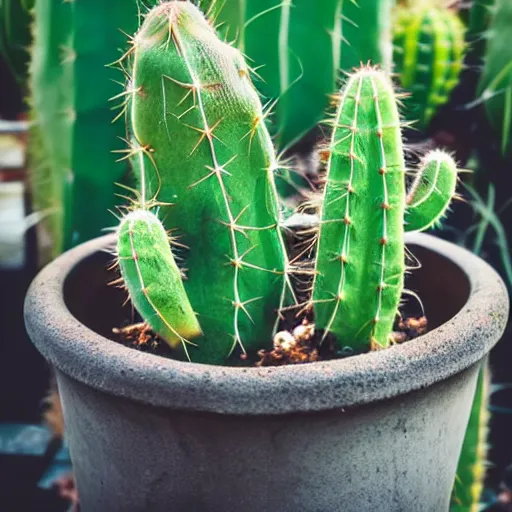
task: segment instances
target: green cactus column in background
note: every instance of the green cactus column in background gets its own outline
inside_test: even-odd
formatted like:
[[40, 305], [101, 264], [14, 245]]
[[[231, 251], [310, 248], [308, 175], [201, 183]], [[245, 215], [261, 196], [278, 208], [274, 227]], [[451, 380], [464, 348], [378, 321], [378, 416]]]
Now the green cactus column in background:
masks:
[[481, 510], [480, 501], [484, 485], [487, 448], [489, 389], [490, 378], [488, 366], [485, 362], [480, 371], [470, 416], [458, 464], [450, 508], [450, 512], [477, 512]]
[[205, 336], [194, 341], [199, 348], [189, 347], [191, 360], [222, 364], [238, 345], [244, 352], [271, 345], [273, 330], [276, 326], [277, 312], [285, 299], [287, 261], [279, 227], [279, 215], [273, 173], [277, 164], [270, 137], [265, 127], [261, 103], [250, 80], [248, 67], [239, 51], [218, 39], [214, 30], [195, 6], [186, 2], [169, 2], [152, 9], [134, 39], [132, 53], [129, 112], [132, 146], [128, 151], [132, 156], [140, 181], [138, 201], [144, 210], [150, 208], [156, 201], [160, 203], [160, 218], [185, 247], [180, 253], [186, 272], [185, 288]]
[[34, 9], [34, 41], [32, 54], [30, 87], [32, 108], [35, 125], [32, 148], [33, 194], [36, 207], [47, 212], [47, 231], [51, 235], [52, 257], [68, 248], [101, 234], [103, 229], [113, 224], [114, 218], [109, 212], [115, 205], [115, 183], [120, 181], [127, 169], [126, 163], [117, 163], [114, 151], [122, 148], [125, 129], [122, 123], [112, 124], [115, 113], [109, 100], [122, 90], [123, 74], [109, 65], [121, 57], [121, 49], [126, 46], [126, 37], [123, 32], [134, 33], [140, 20], [137, 0], [75, 0], [69, 3], [58, 0], [37, 0]]
[[486, 35], [487, 41], [487, 47], [484, 59], [484, 67], [478, 90], [479, 95], [484, 102], [486, 114], [492, 125], [500, 137], [501, 150], [504, 155], [510, 155], [512, 148], [512, 46], [509, 42], [510, 30], [512, 23], [512, 2], [508, 0], [497, 0], [489, 30]]
[[422, 3], [409, 7], [398, 7], [394, 23], [394, 53], [393, 60], [402, 88], [411, 93], [411, 97], [405, 100], [405, 116], [412, 121], [418, 121], [418, 127], [423, 130], [427, 128], [431, 120], [439, 108], [448, 101], [453, 88], [457, 85], [463, 63], [464, 47], [464, 27], [455, 12], [443, 7], [430, 7], [428, 3]]
[[405, 269], [404, 240], [404, 221], [408, 221], [410, 230], [426, 229], [444, 214], [455, 191], [457, 168], [451, 157], [437, 150], [428, 154], [417, 171], [417, 176], [407, 197], [405, 187], [405, 168], [399, 116], [396, 99], [391, 82], [386, 74], [371, 67], [364, 67], [350, 77], [342, 92], [329, 149], [330, 155], [320, 216], [321, 220], [317, 250], [312, 302], [315, 311], [316, 327], [334, 335], [340, 348], [347, 347], [359, 352], [388, 346], [403, 290]]
[[7, 63], [18, 81], [23, 85], [25, 81], [28, 70], [29, 56], [29, 49], [31, 41], [30, 26], [31, 18], [30, 11], [33, 7], [35, 0], [0, 0], [0, 53]]
[[388, 67], [391, 59], [391, 10], [394, 0], [323, 0], [320, 5], [309, 0], [210, 0], [212, 13], [228, 40], [236, 40], [236, 44], [248, 57], [262, 79], [258, 85], [265, 97], [272, 101], [277, 99], [276, 113], [278, 141], [281, 148], [286, 147], [299, 139], [324, 118], [330, 95], [335, 92], [341, 73], [368, 61]]
[[30, 70], [31, 107], [34, 123], [30, 136], [29, 154], [34, 208], [47, 213], [44, 224], [51, 238], [49, 254], [42, 255], [42, 263], [59, 254], [65, 247], [65, 223], [69, 221], [70, 200], [72, 183], [71, 170], [71, 150], [73, 125], [75, 116], [72, 109], [74, 85], [72, 63], [73, 58], [72, 45], [72, 3], [64, 3], [59, 0], [47, 1], [38, 0], [34, 8], [33, 43]]

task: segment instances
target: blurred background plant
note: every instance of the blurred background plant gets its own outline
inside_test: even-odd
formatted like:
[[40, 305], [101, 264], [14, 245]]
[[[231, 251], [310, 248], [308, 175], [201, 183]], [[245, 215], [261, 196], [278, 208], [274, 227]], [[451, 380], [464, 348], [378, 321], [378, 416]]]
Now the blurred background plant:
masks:
[[[512, 165], [512, 49], [507, 38], [512, 32], [512, 2], [508, 0], [381, 0], [322, 0], [322, 9], [309, 0], [201, 0], [200, 4], [221, 32], [248, 56], [256, 84], [267, 105], [266, 120], [280, 150], [279, 190], [289, 210], [312, 196], [324, 167], [316, 149], [329, 134], [321, 122], [333, 109], [329, 97], [337, 91], [346, 71], [367, 60], [395, 73], [396, 83], [405, 93], [402, 115], [411, 122], [404, 135], [409, 141], [408, 161], [413, 166], [427, 149], [441, 148], [451, 151], [461, 167], [471, 171], [462, 174], [464, 200], [456, 203], [449, 218], [434, 232], [479, 254], [501, 272], [512, 292], [512, 263], [510, 245], [512, 238], [512, 196], [509, 177]], [[47, 389], [48, 371], [26, 338], [21, 315], [24, 292], [37, 268], [66, 249], [95, 236], [116, 222], [111, 212], [122, 199], [116, 200], [117, 182], [130, 183], [131, 175], [127, 160], [118, 161], [127, 136], [123, 120], [125, 75], [115, 64], [127, 48], [127, 33], [134, 33], [147, 9], [158, 0], [74, 0], [0, 0], [1, 95], [0, 100], [0, 323], [2, 327], [0, 383], [4, 391], [0, 397], [0, 421], [36, 423], [40, 414], [39, 404]], [[480, 379], [454, 492], [453, 510], [459, 512], [481, 509], [504, 510], [507, 485], [506, 467], [512, 460], [512, 398], [511, 394], [512, 326], [491, 356], [492, 382]], [[485, 464], [485, 444], [490, 447]]]

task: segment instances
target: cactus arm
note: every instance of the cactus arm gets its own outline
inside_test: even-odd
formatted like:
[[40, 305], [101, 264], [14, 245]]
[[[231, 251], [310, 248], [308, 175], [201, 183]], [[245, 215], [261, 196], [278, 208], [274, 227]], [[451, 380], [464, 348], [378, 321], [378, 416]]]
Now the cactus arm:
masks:
[[313, 287], [313, 303], [315, 310], [317, 327], [335, 335], [341, 347], [347, 346], [358, 352], [387, 346], [403, 288], [404, 265], [403, 218], [405, 205], [404, 164], [399, 118], [394, 92], [386, 75], [371, 68], [362, 68], [348, 79], [339, 105], [331, 143], [331, 153], [323, 199]]
[[134, 210], [123, 219], [118, 229], [117, 254], [122, 277], [134, 306], [155, 332], [160, 335], [173, 349], [182, 344], [186, 352], [186, 343], [200, 335], [201, 330], [184, 289], [180, 271], [174, 260], [167, 235], [161, 223], [155, 215], [145, 210]]
[[505, 35], [510, 29], [512, 22], [512, 5], [510, 1], [497, 0], [495, 9], [489, 29], [487, 48], [484, 66], [478, 89], [478, 93], [484, 102], [486, 114], [492, 126], [500, 134], [502, 154], [507, 155], [512, 149], [511, 137], [512, 127], [512, 50]]
[[450, 156], [439, 150], [433, 150], [426, 155], [419, 167], [406, 199], [407, 206], [405, 216], [405, 230], [411, 231], [425, 230], [437, 223], [445, 214], [451, 201], [454, 197], [457, 183], [457, 169], [456, 164]]
[[145, 189], [146, 196], [164, 203], [162, 216], [167, 229], [175, 230], [185, 248], [182, 255], [187, 272], [186, 290], [193, 308], [198, 313], [204, 335], [190, 351], [192, 360], [215, 364], [224, 362], [237, 345], [243, 351], [251, 351], [270, 344], [278, 310], [285, 300], [287, 261], [279, 227], [279, 214], [273, 173], [277, 165], [270, 138], [264, 124], [261, 104], [248, 76], [248, 69], [240, 53], [221, 41], [195, 6], [184, 2], [167, 2], [150, 12], [134, 40], [130, 121], [133, 138], [132, 153], [143, 163], [138, 165], [140, 187]]
[[490, 376], [488, 365], [484, 363], [480, 370], [468, 424], [458, 464], [449, 512], [478, 512], [480, 508], [480, 501], [483, 489], [485, 476], [485, 466], [487, 451], [487, 438], [489, 415], [488, 409]]

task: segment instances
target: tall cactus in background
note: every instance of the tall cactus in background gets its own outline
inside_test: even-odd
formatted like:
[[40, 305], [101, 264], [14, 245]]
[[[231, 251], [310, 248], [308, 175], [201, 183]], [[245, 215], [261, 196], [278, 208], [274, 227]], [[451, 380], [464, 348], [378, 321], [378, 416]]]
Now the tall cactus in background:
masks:
[[512, 23], [512, 3], [508, 0], [497, 0], [489, 29], [486, 35], [487, 39], [487, 48], [484, 60], [484, 67], [478, 90], [479, 95], [484, 102], [486, 114], [495, 130], [499, 133], [502, 153], [508, 156], [512, 150], [512, 48], [508, 41], [508, 37]]
[[265, 97], [271, 101], [277, 100], [276, 110], [278, 142], [281, 148], [286, 147], [297, 141], [323, 119], [329, 103], [329, 96], [335, 92], [340, 72], [348, 71], [364, 62], [383, 65], [386, 69], [391, 64], [391, 10], [394, 0], [323, 0], [321, 8], [309, 0], [210, 0], [210, 9], [220, 29], [228, 40], [234, 40], [239, 49], [246, 54], [262, 79], [258, 86]]
[[[129, 99], [129, 124], [132, 140], [127, 153], [132, 157], [139, 180], [138, 207], [147, 210], [158, 204], [165, 227], [178, 236], [187, 276], [185, 289], [204, 333], [188, 351], [192, 360], [222, 364], [237, 346], [243, 351], [253, 351], [271, 343], [272, 334], [277, 322], [277, 311], [285, 302], [288, 266], [279, 226], [279, 212], [273, 176], [277, 163], [258, 95], [250, 80], [248, 67], [239, 51], [220, 40], [201, 12], [191, 3], [174, 1], [159, 5], [148, 14], [129, 51], [131, 75], [127, 92]], [[131, 287], [132, 296], [142, 290]]]
[[23, 84], [25, 81], [28, 70], [29, 54], [29, 49], [31, 40], [30, 27], [31, 16], [30, 11], [33, 7], [35, 0], [0, 0], [0, 53], [11, 69], [16, 79]]
[[427, 2], [418, 5], [397, 7], [393, 29], [394, 33], [393, 40], [394, 50], [393, 61], [401, 86], [412, 95], [405, 102], [406, 108], [404, 112], [408, 120], [417, 121], [420, 129], [426, 129], [438, 109], [449, 100], [450, 94], [458, 82], [459, 75], [462, 69], [465, 46], [464, 39], [465, 28], [456, 13], [447, 8], [431, 6]]
[[495, 3], [496, 0], [473, 0], [469, 14], [466, 35], [467, 46], [466, 63], [471, 66], [482, 66], [484, 63], [484, 57], [489, 26], [491, 21]]
[[484, 363], [480, 371], [470, 416], [459, 460], [450, 508], [450, 512], [477, 512], [481, 510], [480, 502], [484, 485], [487, 447], [487, 438], [489, 414], [488, 410], [490, 377], [488, 365]]
[[108, 210], [115, 206], [115, 185], [127, 170], [126, 164], [117, 163], [113, 151], [122, 149], [125, 129], [122, 123], [113, 124], [112, 98], [122, 91], [122, 74], [108, 65], [120, 58], [119, 49], [126, 45], [122, 30], [133, 34], [139, 23], [139, 9], [137, 0], [76, 0], [70, 3], [59, 0], [36, 0], [34, 11], [34, 39], [30, 83], [32, 108], [35, 125], [32, 153], [32, 177], [35, 206], [47, 212], [47, 229], [51, 237], [52, 257], [63, 250], [100, 234], [102, 229], [112, 224], [113, 218]]
[[71, 110], [73, 102], [73, 73], [70, 61], [72, 44], [71, 22], [72, 16], [72, 4], [57, 0], [49, 2], [38, 1], [34, 8], [33, 43], [30, 70], [31, 105], [34, 123], [31, 133], [29, 152], [34, 207], [47, 213], [44, 225], [51, 238], [49, 242], [49, 254], [42, 254], [40, 259], [44, 262], [59, 254], [65, 248], [64, 233], [69, 230], [64, 226], [68, 220], [71, 180], [68, 174], [71, 170], [71, 136], [74, 117]]
[[312, 300], [316, 316], [316, 326], [326, 333], [334, 333], [340, 347], [348, 346], [357, 352], [367, 351], [368, 347], [381, 348], [388, 346], [403, 289], [405, 267], [403, 231], [406, 208], [410, 208], [408, 229], [424, 229], [442, 216], [455, 192], [456, 178], [456, 165], [449, 156], [437, 151], [427, 156], [407, 197], [405, 187], [405, 166], [402, 145], [400, 123], [395, 94], [387, 75], [367, 66], [351, 76], [342, 93], [329, 149], [330, 155], [322, 204]]

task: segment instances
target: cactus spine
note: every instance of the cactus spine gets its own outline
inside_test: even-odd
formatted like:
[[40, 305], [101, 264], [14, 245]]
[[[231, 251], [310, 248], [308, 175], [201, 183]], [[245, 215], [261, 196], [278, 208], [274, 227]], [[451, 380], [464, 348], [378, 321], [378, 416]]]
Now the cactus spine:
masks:
[[236, 39], [237, 46], [247, 55], [262, 77], [259, 87], [266, 98], [277, 102], [276, 109], [278, 142], [281, 147], [288, 147], [309, 131], [322, 119], [329, 104], [329, 96], [335, 92], [340, 71], [348, 71], [364, 62], [389, 66], [391, 59], [391, 16], [392, 0], [323, 0], [321, 9], [309, 0], [226, 0], [213, 0], [211, 10], [216, 20], [228, 40]]
[[478, 90], [479, 94], [484, 102], [486, 114], [494, 129], [500, 134], [501, 150], [504, 155], [509, 155], [512, 149], [512, 49], [508, 43], [508, 36], [512, 20], [512, 3], [507, 0], [497, 0], [488, 33], [487, 51], [484, 60], [484, 67]]
[[[320, 217], [321, 221], [318, 241], [312, 297], [318, 328], [335, 335], [340, 347], [349, 347], [357, 352], [388, 346], [403, 289], [405, 267], [403, 231], [406, 207], [405, 170], [399, 116], [393, 87], [385, 74], [371, 67], [364, 67], [351, 76], [342, 93], [329, 149], [330, 155]], [[446, 161], [436, 153], [426, 158], [426, 164], [421, 168], [412, 197], [423, 227], [431, 225], [447, 208], [444, 199], [452, 189], [439, 191], [439, 196], [443, 198], [444, 210], [436, 193], [432, 196], [432, 188], [423, 186], [430, 181], [430, 161]], [[435, 189], [445, 188], [452, 182], [443, 175], [436, 176]], [[426, 212], [432, 214], [432, 219], [427, 221]]]
[[124, 31], [132, 33], [137, 29], [139, 12], [137, 0], [76, 0], [70, 3], [59, 0], [36, 0], [34, 11], [34, 39], [30, 82], [32, 110], [36, 128], [36, 146], [32, 150], [33, 190], [36, 206], [48, 212], [47, 227], [52, 239], [53, 257], [63, 250], [100, 234], [103, 228], [112, 224], [113, 216], [107, 211], [115, 206], [115, 183], [120, 181], [128, 167], [116, 162], [117, 156], [112, 152], [123, 147], [121, 138], [126, 134], [122, 123], [112, 123], [114, 104], [108, 100], [122, 91], [122, 85], [115, 83], [123, 78], [119, 71], [107, 66], [120, 57], [119, 50], [125, 43]]
[[185, 352], [187, 342], [201, 334], [201, 330], [184, 289], [181, 274], [172, 254], [167, 235], [157, 216], [147, 210], [134, 210], [125, 217], [119, 226], [117, 252], [122, 276], [134, 305], [155, 332], [168, 342], [172, 348], [182, 343]]
[[132, 142], [128, 154], [133, 158], [139, 181], [139, 201], [158, 200], [166, 228], [175, 231], [186, 248], [181, 252], [187, 272], [185, 288], [193, 308], [198, 314], [204, 337], [197, 340], [198, 347], [188, 349], [192, 360], [222, 364], [238, 345], [242, 351], [251, 351], [270, 343], [277, 316], [276, 312], [285, 302], [288, 265], [279, 227], [279, 214], [273, 173], [277, 165], [271, 141], [265, 126], [261, 104], [249, 76], [249, 70], [240, 52], [220, 40], [201, 12], [192, 3], [173, 1], [162, 4], [150, 11], [133, 41], [131, 70], [129, 119]]
[[395, 70], [399, 77], [401, 86], [412, 94], [406, 102], [406, 115], [408, 119], [416, 121], [421, 129], [426, 129], [439, 108], [448, 101], [453, 88], [457, 85], [459, 76], [462, 69], [465, 46], [464, 39], [464, 26], [455, 13], [446, 8], [434, 7], [421, 3], [417, 6], [397, 8], [393, 40]]

